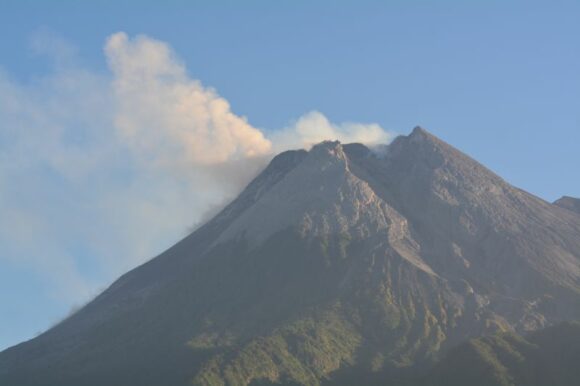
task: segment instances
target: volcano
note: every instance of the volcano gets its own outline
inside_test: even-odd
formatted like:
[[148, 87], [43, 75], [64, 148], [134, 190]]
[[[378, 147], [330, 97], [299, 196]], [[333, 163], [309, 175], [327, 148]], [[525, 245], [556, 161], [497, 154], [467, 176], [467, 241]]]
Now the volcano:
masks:
[[382, 383], [430, 367], [452, 347], [469, 339], [502, 332], [524, 334], [565, 321], [580, 319], [580, 215], [565, 205], [552, 204], [515, 187], [463, 153], [423, 129], [416, 127], [410, 135], [398, 137], [379, 153], [363, 145], [326, 141], [310, 149], [282, 152], [218, 215], [162, 254], [122, 276], [85, 307], [41, 335], [0, 353], [0, 385], [28, 386], [264, 385], [269, 384], [313, 385], [330, 384]]

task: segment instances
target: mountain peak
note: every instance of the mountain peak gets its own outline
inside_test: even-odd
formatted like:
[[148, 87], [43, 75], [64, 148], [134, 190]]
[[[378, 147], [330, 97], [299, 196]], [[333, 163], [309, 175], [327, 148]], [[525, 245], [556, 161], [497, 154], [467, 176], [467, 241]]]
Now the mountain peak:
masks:
[[415, 126], [412, 131], [410, 135], [411, 136], [422, 136], [431, 135], [427, 130], [420, 126]]
[[390, 161], [398, 165], [397, 168], [413, 174], [423, 180], [433, 172], [441, 176], [445, 172], [477, 186], [487, 182], [499, 185], [504, 183], [502, 179], [477, 161], [420, 126], [416, 126], [408, 136], [399, 136], [389, 145], [387, 157]]
[[314, 145], [309, 152], [310, 157], [325, 157], [329, 156], [344, 159], [345, 157], [343, 148], [341, 143], [338, 140], [332, 141], [327, 140]]
[[247, 208], [223, 233], [217, 241], [218, 244], [232, 240], [245, 239], [252, 245], [261, 243], [275, 233], [290, 228], [299, 229], [302, 234], [311, 233], [320, 236], [346, 229], [345, 221], [362, 207], [358, 202], [363, 202], [369, 205], [377, 198], [368, 186], [350, 172], [350, 160], [339, 141], [324, 141], [315, 145], [282, 179], [261, 195], [260, 199]]
[[341, 147], [341, 142], [337, 140], [331, 141], [333, 140], [325, 140], [321, 142], [316, 144], [312, 147], [312, 150], [321, 149], [335, 150], [336, 149], [340, 147]]
[[554, 202], [553, 204], [569, 210], [578, 213], [580, 213], [580, 198], [576, 198], [568, 196], [564, 196], [559, 199], [555, 201]]
[[443, 142], [442, 140], [424, 128], [420, 126], [416, 126], [412, 131], [407, 137], [409, 140], [414, 141], [418, 141], [439, 142]]

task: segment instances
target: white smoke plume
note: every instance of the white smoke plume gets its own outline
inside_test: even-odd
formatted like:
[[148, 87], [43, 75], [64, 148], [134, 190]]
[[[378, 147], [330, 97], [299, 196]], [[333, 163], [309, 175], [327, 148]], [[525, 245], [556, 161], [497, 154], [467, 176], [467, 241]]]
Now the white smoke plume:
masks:
[[377, 124], [367, 124], [346, 122], [341, 124], [335, 124], [329, 121], [328, 118], [318, 111], [312, 111], [300, 117], [293, 125], [273, 133], [271, 136], [276, 150], [281, 151], [290, 148], [309, 148], [313, 145], [321, 142], [325, 140], [338, 140], [344, 143], [350, 143], [357, 142], [372, 146], [376, 145], [389, 143], [392, 139], [392, 134], [386, 131]]
[[54, 36], [35, 40], [35, 50], [54, 59], [54, 71], [37, 80], [26, 83], [18, 82], [0, 71], [0, 212], [0, 265], [11, 264], [28, 273], [50, 298], [67, 305], [85, 301], [89, 295], [126, 270], [152, 257], [182, 237], [185, 229], [200, 221], [208, 210], [213, 210], [236, 195], [276, 152], [290, 148], [307, 147], [326, 139], [372, 143], [390, 141], [390, 134], [376, 124], [332, 124], [321, 112], [311, 111], [284, 129], [259, 130], [246, 119], [233, 113], [227, 100], [189, 75], [184, 65], [166, 43], [144, 36], [130, 37], [121, 32], [108, 37], [104, 49], [111, 73], [100, 74], [82, 67], [74, 57], [76, 50]]
[[321, 112], [312, 111], [301, 117], [287, 128], [265, 132], [250, 125], [245, 117], [238, 116], [233, 113], [227, 100], [219, 96], [215, 90], [203, 86], [200, 81], [189, 77], [185, 68], [167, 44], [141, 35], [131, 39], [122, 31], [109, 37], [105, 47], [105, 52], [114, 77], [113, 88], [117, 109], [115, 119], [115, 125], [120, 135], [138, 158], [161, 167], [178, 168], [222, 164], [234, 160], [244, 160], [261, 157], [292, 148], [308, 148], [315, 144], [328, 139], [346, 142], [360, 142], [371, 145], [389, 142], [392, 136], [377, 124], [346, 123], [333, 125]]
[[203, 87], [200, 82], [189, 78], [184, 67], [166, 44], [143, 36], [138, 36], [131, 41], [125, 33], [116, 33], [108, 39], [105, 50], [114, 77], [113, 88], [117, 103], [117, 112], [115, 123], [123, 139], [140, 156], [144, 156], [150, 161], [163, 166], [180, 167], [181, 165], [222, 163], [234, 159], [248, 158], [270, 154], [272, 144], [266, 139], [261, 131], [251, 126], [246, 119], [231, 112], [229, 103], [212, 89]]

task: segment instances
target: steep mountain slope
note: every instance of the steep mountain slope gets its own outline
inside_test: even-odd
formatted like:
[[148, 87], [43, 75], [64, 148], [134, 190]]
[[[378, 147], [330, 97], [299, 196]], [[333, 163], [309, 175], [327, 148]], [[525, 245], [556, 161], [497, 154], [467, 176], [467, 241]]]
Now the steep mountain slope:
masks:
[[580, 216], [514, 188], [481, 165], [419, 127], [409, 136], [397, 138], [381, 157], [362, 145], [325, 142], [308, 151], [283, 152], [227, 207], [211, 221], [155, 259], [126, 274], [82, 310], [39, 337], [0, 353], [0, 384], [77, 386], [84, 385], [235, 385], [281, 383], [314, 385], [360, 378], [381, 380], [429, 365], [448, 348], [468, 338], [498, 331], [526, 332], [565, 320], [580, 319]]
[[580, 199], [567, 196], [564, 196], [554, 202], [554, 204], [561, 207], [575, 212], [580, 214]]
[[580, 330], [580, 323], [564, 323], [535, 332], [525, 338], [512, 333], [504, 333], [482, 338], [474, 339], [450, 351], [449, 355], [432, 371], [426, 384], [433, 386], [462, 386], [466, 385], [479, 386], [542, 386], [546, 385], [575, 386], [580, 384]]

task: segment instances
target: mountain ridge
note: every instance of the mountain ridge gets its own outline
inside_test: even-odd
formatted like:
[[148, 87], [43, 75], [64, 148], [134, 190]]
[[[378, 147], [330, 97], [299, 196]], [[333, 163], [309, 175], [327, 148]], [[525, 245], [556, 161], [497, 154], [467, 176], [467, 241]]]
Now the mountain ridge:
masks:
[[577, 213], [580, 214], [580, 199], [568, 196], [564, 196], [554, 202], [554, 205], [556, 205], [563, 208]]

